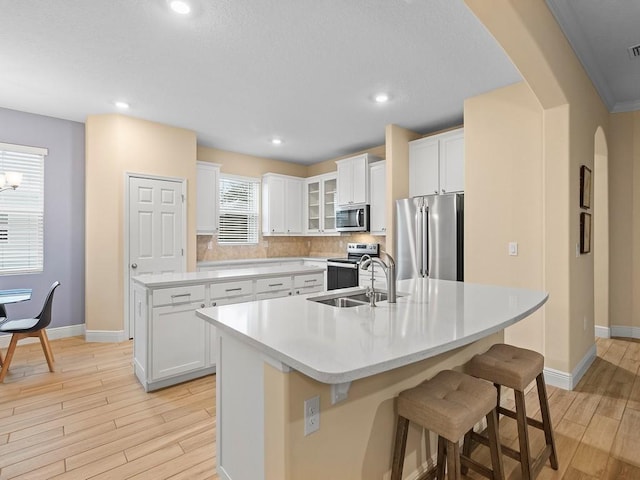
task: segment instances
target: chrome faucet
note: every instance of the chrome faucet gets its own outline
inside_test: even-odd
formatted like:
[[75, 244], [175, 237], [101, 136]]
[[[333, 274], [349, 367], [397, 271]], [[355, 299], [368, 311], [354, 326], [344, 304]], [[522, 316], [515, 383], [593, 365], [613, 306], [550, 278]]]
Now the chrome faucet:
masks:
[[387, 261], [386, 263], [378, 257], [371, 257], [370, 255], [366, 254], [362, 256], [359, 266], [362, 270], [366, 270], [371, 266], [371, 286], [368, 295], [370, 295], [370, 300], [371, 306], [375, 306], [374, 272], [373, 264], [378, 264], [382, 267], [386, 277], [388, 294], [387, 299], [388, 303], [396, 303], [396, 273], [395, 262], [392, 256], [385, 252], [384, 251]]

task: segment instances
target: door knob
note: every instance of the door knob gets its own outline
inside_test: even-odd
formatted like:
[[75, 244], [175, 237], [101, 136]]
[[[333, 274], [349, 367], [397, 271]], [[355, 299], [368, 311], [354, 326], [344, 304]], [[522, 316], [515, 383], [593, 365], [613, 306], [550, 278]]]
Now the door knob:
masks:
[[137, 269], [137, 267], [138, 267], [136, 263], [132, 263], [134, 264], [131, 264], [131, 268], [133, 269]]

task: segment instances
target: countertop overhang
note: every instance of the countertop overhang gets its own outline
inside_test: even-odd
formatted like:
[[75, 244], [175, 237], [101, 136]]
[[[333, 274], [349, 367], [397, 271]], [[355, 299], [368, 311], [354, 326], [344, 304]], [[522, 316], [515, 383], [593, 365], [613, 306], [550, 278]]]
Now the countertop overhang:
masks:
[[548, 300], [548, 294], [542, 291], [430, 279], [416, 279], [399, 281], [397, 289], [400, 296], [395, 304], [379, 302], [376, 308], [368, 305], [346, 308], [339, 308], [307, 300], [320, 294], [282, 298], [200, 309], [196, 313], [226, 334], [232, 335], [274, 359], [320, 382], [331, 384], [346, 383], [410, 364], [460, 347], [502, 330], [526, 317], [541, 307]]

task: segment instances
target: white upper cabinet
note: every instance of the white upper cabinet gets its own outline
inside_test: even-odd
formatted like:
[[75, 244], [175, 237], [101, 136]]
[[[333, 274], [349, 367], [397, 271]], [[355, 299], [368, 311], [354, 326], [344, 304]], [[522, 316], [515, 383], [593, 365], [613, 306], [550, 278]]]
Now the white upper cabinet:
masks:
[[218, 219], [219, 183], [220, 165], [207, 162], [197, 162], [196, 185], [197, 194], [196, 197], [196, 216], [197, 234], [201, 234], [210, 235], [218, 233]]
[[336, 161], [337, 167], [337, 204], [341, 206], [355, 204], [368, 204], [370, 200], [369, 193], [369, 164], [380, 159], [369, 154], [364, 154], [342, 160]]
[[310, 234], [327, 234], [336, 233], [335, 224], [335, 209], [336, 199], [337, 177], [336, 172], [307, 178], [305, 183], [306, 193], [305, 226], [305, 233]]
[[454, 192], [462, 192], [464, 188], [464, 129], [455, 130], [409, 142], [409, 152], [410, 196], [416, 196], [438, 194]]
[[373, 163], [370, 167], [370, 233], [376, 235], [386, 235], [386, 214], [387, 210], [386, 205], [386, 161]]
[[268, 173], [263, 176], [262, 187], [263, 204], [262, 226], [263, 235], [300, 235], [303, 231], [303, 179], [296, 177]]

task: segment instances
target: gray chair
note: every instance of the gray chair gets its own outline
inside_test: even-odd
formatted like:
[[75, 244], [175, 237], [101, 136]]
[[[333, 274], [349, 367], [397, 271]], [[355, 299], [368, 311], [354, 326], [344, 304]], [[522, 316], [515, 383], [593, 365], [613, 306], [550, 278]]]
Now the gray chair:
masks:
[[50, 372], [54, 371], [53, 364], [54, 360], [53, 356], [45, 329], [51, 322], [51, 316], [53, 297], [55, 289], [61, 284], [57, 281], [52, 284], [41, 311], [36, 317], [23, 319], [8, 319], [0, 323], [0, 333], [12, 333], [12, 337], [4, 361], [0, 354], [0, 365], [2, 365], [0, 372], [0, 382], [3, 382], [16, 349], [17, 343], [19, 340], [30, 337], [38, 337], [40, 341]]

